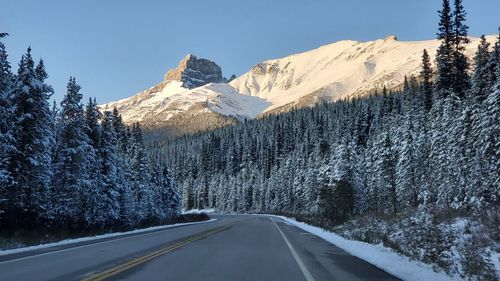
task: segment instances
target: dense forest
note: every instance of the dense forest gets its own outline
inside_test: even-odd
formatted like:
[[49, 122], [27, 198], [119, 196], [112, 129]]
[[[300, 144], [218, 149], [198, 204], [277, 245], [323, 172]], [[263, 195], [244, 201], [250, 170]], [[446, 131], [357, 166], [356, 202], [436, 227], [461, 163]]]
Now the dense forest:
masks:
[[52, 88], [45, 82], [48, 76], [42, 59], [35, 66], [30, 47], [20, 61], [17, 74], [12, 73], [4, 44], [0, 43], [0, 234], [8, 236], [21, 230], [35, 230], [40, 232], [44, 229], [63, 230], [69, 231], [123, 229], [162, 222], [176, 217], [180, 212], [180, 197], [171, 173], [165, 164], [148, 156], [144, 146], [140, 125], [126, 126], [117, 111], [100, 113], [94, 98], [84, 108], [80, 87], [72, 76], [67, 85], [67, 92], [59, 106], [50, 107], [49, 100], [53, 92]]
[[494, 46], [490, 46], [483, 36], [472, 63], [462, 52], [469, 41], [464, 9], [460, 0], [451, 5], [445, 0], [441, 9], [438, 37], [442, 42], [438, 50], [434, 70], [427, 52], [423, 50], [420, 77], [407, 77], [402, 91], [388, 92], [384, 89], [368, 96], [300, 109], [204, 133], [187, 136], [168, 143], [153, 145], [151, 149], [174, 168], [176, 179], [183, 194], [183, 203], [186, 208], [214, 208], [230, 212], [259, 212], [288, 214], [334, 228], [346, 236], [375, 243], [381, 242], [416, 259], [435, 264], [449, 273], [459, 273], [465, 276], [481, 276], [487, 279], [495, 279], [491, 256], [496, 250], [489, 247], [500, 242], [499, 222], [500, 216], [500, 36]]

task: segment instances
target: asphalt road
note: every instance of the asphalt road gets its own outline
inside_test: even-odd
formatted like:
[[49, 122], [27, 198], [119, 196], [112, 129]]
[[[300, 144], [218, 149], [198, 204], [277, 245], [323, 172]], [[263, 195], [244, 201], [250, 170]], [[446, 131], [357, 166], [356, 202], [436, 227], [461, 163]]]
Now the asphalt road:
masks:
[[319, 238], [279, 219], [253, 215], [216, 215], [217, 221], [172, 228], [144, 233], [56, 247], [0, 257], [0, 280], [14, 281], [45, 280], [194, 280], [232, 281], [237, 280], [307, 281], [334, 280], [344, 281], [367, 280], [400, 280], [393, 276], [355, 257]]

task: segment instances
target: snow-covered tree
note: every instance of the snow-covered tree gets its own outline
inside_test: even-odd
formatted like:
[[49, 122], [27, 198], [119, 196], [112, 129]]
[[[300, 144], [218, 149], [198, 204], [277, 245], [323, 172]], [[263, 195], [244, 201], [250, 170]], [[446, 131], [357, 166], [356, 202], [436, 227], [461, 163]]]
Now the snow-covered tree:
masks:
[[464, 52], [466, 44], [470, 42], [468, 35], [468, 31], [469, 27], [465, 24], [466, 18], [466, 13], [461, 0], [455, 0], [454, 3], [453, 19], [452, 23], [453, 39], [453, 53], [452, 51], [453, 65], [452, 88], [455, 94], [460, 98], [464, 98], [470, 85], [470, 80], [468, 72], [469, 68], [469, 64], [468, 59]]
[[86, 223], [90, 218], [85, 215], [86, 209], [91, 208], [95, 201], [92, 197], [96, 196], [92, 189], [95, 183], [91, 181], [91, 172], [96, 172], [92, 170], [93, 160], [96, 156], [94, 149], [87, 134], [89, 130], [82, 104], [82, 95], [80, 92], [81, 87], [76, 82], [75, 77], [70, 77], [67, 87], [67, 92], [61, 103], [60, 120], [60, 127], [58, 133], [58, 143], [55, 162], [55, 172], [54, 176], [55, 192], [57, 198], [57, 202], [54, 208], [55, 216], [62, 220], [71, 221], [78, 223]]
[[475, 64], [475, 68], [472, 76], [471, 83], [471, 87], [468, 92], [471, 99], [478, 105], [482, 103], [490, 92], [492, 87], [491, 82], [493, 79], [489, 76], [495, 74], [489, 69], [490, 65], [490, 58], [489, 47], [491, 45], [487, 42], [485, 36], [483, 35], [477, 50], [474, 58]]
[[422, 57], [422, 62], [420, 75], [422, 80], [420, 92], [421, 98], [426, 111], [429, 112], [432, 107], [433, 80], [433, 72], [430, 61], [430, 58], [426, 50], [424, 49]]
[[8, 61], [8, 56], [4, 45], [0, 40], [0, 219], [8, 204], [13, 202], [7, 202], [9, 198], [10, 187], [12, 187], [12, 177], [9, 170], [10, 162], [10, 158], [14, 151], [15, 146], [14, 143], [12, 122], [14, 121], [13, 116], [14, 108], [12, 102], [12, 94], [14, 83], [14, 76], [11, 71], [10, 63]]
[[134, 194], [136, 203], [136, 214], [139, 220], [148, 219], [152, 211], [150, 204], [152, 195], [149, 180], [151, 176], [148, 162], [143, 142], [142, 131], [138, 123], [133, 125], [132, 132], [131, 162], [130, 164], [131, 170], [132, 190]]
[[99, 209], [101, 213], [100, 221], [103, 225], [116, 223], [120, 217], [119, 194], [119, 188], [117, 174], [118, 174], [117, 167], [118, 158], [117, 153], [117, 140], [116, 133], [113, 127], [113, 117], [111, 112], [104, 112], [104, 113], [101, 125], [102, 127], [101, 144], [99, 148], [98, 153], [101, 162], [100, 165], [100, 176], [102, 180], [100, 187], [100, 194]]
[[9, 192], [16, 210], [11, 212], [15, 219], [27, 225], [36, 224], [40, 218], [46, 218], [49, 207], [51, 176], [51, 152], [53, 141], [53, 134], [51, 122], [52, 117], [48, 102], [53, 89], [38, 78], [43, 79], [47, 77], [43, 65], [39, 65], [36, 71], [29, 47], [27, 53], [23, 55], [19, 66], [15, 89], [13, 95], [13, 102], [15, 107], [13, 136], [15, 140], [15, 151], [11, 159], [11, 174], [15, 179], [15, 184]]
[[437, 98], [442, 98], [452, 86], [453, 80], [453, 41], [454, 37], [453, 30], [452, 15], [449, 0], [442, 0], [442, 8], [439, 12], [440, 19], [439, 24], [439, 31], [437, 34], [437, 38], [441, 40], [441, 44], [438, 49], [436, 57], [437, 71], [437, 76], [435, 84]]

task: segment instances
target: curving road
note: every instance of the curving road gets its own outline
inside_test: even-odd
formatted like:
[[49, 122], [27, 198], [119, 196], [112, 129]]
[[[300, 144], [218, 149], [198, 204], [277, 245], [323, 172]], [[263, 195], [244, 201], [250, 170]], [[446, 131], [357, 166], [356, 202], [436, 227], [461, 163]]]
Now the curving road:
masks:
[[213, 215], [218, 221], [183, 226], [148, 232], [73, 244], [0, 257], [0, 281], [29, 280], [210, 280], [218, 281], [253, 280], [319, 281], [324, 280], [354, 281], [359, 280], [400, 280], [393, 276], [355, 257], [319, 238], [279, 219], [256, 215]]

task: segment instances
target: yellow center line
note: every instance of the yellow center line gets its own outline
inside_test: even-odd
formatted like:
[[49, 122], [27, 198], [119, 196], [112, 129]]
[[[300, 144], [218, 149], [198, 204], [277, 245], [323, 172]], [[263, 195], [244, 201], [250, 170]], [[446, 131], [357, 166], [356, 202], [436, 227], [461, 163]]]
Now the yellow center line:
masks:
[[179, 248], [193, 242], [209, 236], [210, 235], [223, 231], [229, 228], [229, 226], [221, 226], [201, 233], [178, 242], [156, 251], [145, 255], [124, 263], [100, 273], [95, 274], [89, 277], [83, 279], [82, 281], [100, 281], [108, 278], [134, 267]]

